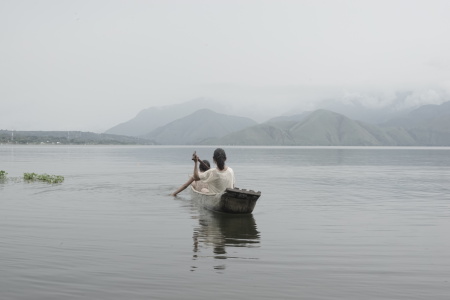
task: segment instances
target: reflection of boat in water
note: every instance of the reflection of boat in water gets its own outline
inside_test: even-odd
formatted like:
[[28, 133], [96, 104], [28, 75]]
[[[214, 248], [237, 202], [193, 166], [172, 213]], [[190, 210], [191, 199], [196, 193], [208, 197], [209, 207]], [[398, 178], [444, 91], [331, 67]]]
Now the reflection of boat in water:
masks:
[[[200, 209], [199, 222], [200, 226], [195, 229], [193, 237], [194, 241], [194, 258], [196, 259], [198, 254], [204, 248], [213, 247], [214, 258], [219, 259], [226, 259], [231, 257], [227, 255], [227, 248], [232, 247], [241, 247], [248, 248], [259, 247], [260, 239], [260, 234], [257, 228], [253, 215], [249, 214], [245, 215], [225, 214], [221, 214], [202, 209]], [[234, 250], [232, 258], [244, 258]], [[243, 252], [243, 250], [238, 252]]]
[[227, 188], [224, 193], [217, 194], [203, 193], [196, 190], [191, 185], [191, 192], [193, 199], [197, 201], [200, 205], [209, 210], [233, 214], [248, 214], [252, 212], [255, 206], [257, 201], [261, 195], [261, 192], [250, 191], [242, 189], [236, 188]]

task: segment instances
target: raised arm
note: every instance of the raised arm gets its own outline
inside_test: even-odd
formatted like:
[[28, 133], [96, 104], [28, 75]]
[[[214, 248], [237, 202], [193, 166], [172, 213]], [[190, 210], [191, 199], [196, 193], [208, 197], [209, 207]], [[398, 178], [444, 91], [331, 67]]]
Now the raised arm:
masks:
[[198, 164], [199, 158], [196, 154], [195, 151], [192, 158], [193, 161], [194, 159], [194, 166], [193, 179], [196, 181], [200, 180], [199, 173]]

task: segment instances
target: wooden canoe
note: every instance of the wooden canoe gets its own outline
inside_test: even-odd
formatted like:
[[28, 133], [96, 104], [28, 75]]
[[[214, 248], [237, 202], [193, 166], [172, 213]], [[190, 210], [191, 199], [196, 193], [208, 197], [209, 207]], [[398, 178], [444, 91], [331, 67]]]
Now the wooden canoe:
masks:
[[191, 186], [191, 192], [193, 199], [197, 201], [201, 206], [209, 210], [225, 213], [238, 214], [247, 214], [252, 213], [257, 201], [261, 195], [261, 192], [257, 192], [250, 190], [241, 189], [237, 188], [227, 188], [225, 192], [217, 194], [205, 193], [200, 192], [196, 190]]

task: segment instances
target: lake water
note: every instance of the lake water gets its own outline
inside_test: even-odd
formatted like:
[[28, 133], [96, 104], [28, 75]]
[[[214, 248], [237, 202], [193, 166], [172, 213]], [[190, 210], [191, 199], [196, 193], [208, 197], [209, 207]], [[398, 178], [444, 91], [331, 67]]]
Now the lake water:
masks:
[[[193, 168], [191, 156], [195, 149], [200, 157], [212, 161], [213, 147], [104, 146], [20, 146], [0, 145], [0, 169], [8, 172], [9, 179], [0, 183], [0, 299], [324, 299], [450, 299], [450, 148], [338, 148], [278, 147], [225, 147], [229, 165], [234, 169], [238, 187], [262, 191], [252, 216], [232, 216], [208, 212], [195, 204], [186, 190], [176, 198], [168, 195], [186, 181]], [[55, 185], [39, 182], [25, 182], [20, 178], [25, 171], [65, 176], [65, 182]]]

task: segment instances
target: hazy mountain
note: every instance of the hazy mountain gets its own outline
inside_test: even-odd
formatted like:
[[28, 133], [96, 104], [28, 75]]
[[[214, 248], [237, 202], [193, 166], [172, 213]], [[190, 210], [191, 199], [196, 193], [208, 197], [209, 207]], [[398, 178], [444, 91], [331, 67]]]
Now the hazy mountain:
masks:
[[341, 102], [337, 100], [331, 100], [327, 101], [323, 101], [320, 106], [320, 108], [332, 111], [343, 115], [349, 118], [354, 120], [372, 124], [379, 124], [385, 122], [390, 119], [396, 117], [401, 116], [409, 112], [414, 108], [408, 107], [398, 107], [395, 101], [389, 104], [383, 105], [382, 104], [370, 106], [366, 106], [363, 102], [355, 101]]
[[167, 124], [175, 120], [186, 116], [200, 109], [205, 109], [205, 108], [217, 111], [225, 112], [226, 110], [225, 106], [212, 100], [203, 98], [199, 98], [184, 103], [161, 107], [152, 107], [141, 111], [132, 119], [126, 122], [116, 125], [104, 133], [133, 136], [140, 136], [148, 133], [159, 127]]
[[337, 113], [325, 110], [317, 110], [307, 118], [304, 122], [300, 122], [290, 129], [291, 134], [295, 137], [297, 144], [304, 145], [333, 145], [376, 146], [414, 145], [414, 139], [405, 131], [392, 130], [392, 131], [385, 130], [375, 125], [354, 120]]
[[142, 137], [153, 140], [160, 144], [175, 145], [194, 144], [198, 144], [205, 140], [218, 138], [235, 131], [257, 124], [255, 121], [248, 118], [220, 114], [208, 109], [201, 109], [183, 118], [174, 121], [164, 126], [158, 128], [149, 133], [142, 136]]
[[304, 112], [300, 114], [290, 115], [285, 115], [272, 118], [265, 122], [268, 123], [277, 123], [278, 125], [282, 124], [286, 124], [287, 126], [290, 124], [291, 124], [304, 120], [311, 112], [307, 111], [309, 112]]
[[285, 124], [284, 122], [280, 128], [277, 124], [265, 123], [253, 126], [236, 132], [231, 133], [221, 138], [213, 140], [207, 140], [202, 143], [204, 144], [231, 145], [295, 145], [295, 141], [288, 131], [284, 128]]
[[401, 127], [410, 129], [415, 128], [444, 129], [443, 128], [450, 130], [450, 101], [443, 103], [439, 105], [425, 105], [413, 110], [404, 116], [392, 119], [382, 124], [385, 127]]
[[286, 122], [276, 123], [267, 123], [250, 127], [237, 132], [232, 133], [223, 137], [216, 141], [217, 144], [248, 145], [277, 145], [332, 146], [349, 146], [414, 145], [415, 141], [407, 131], [395, 129], [384, 129], [370, 124], [352, 120], [340, 114], [325, 110], [316, 110], [304, 119], [298, 122], [294, 123], [286, 130]]
[[450, 146], [450, 101], [438, 105], [426, 105], [418, 108], [412, 111], [404, 117], [392, 119], [382, 125], [385, 127], [405, 128], [415, 139], [418, 145], [429, 146]]
[[[324, 99], [311, 103], [308, 107], [315, 107], [315, 109], [326, 109], [343, 115], [351, 119], [373, 124], [381, 124], [386, 122], [391, 119], [401, 117], [422, 106], [430, 104], [439, 104], [449, 100], [449, 95], [446, 91], [435, 89], [429, 89], [425, 90], [412, 90], [394, 91], [383, 93], [373, 91], [359, 92], [347, 92], [339, 97]], [[300, 107], [289, 110], [291, 114], [305, 111]]]

